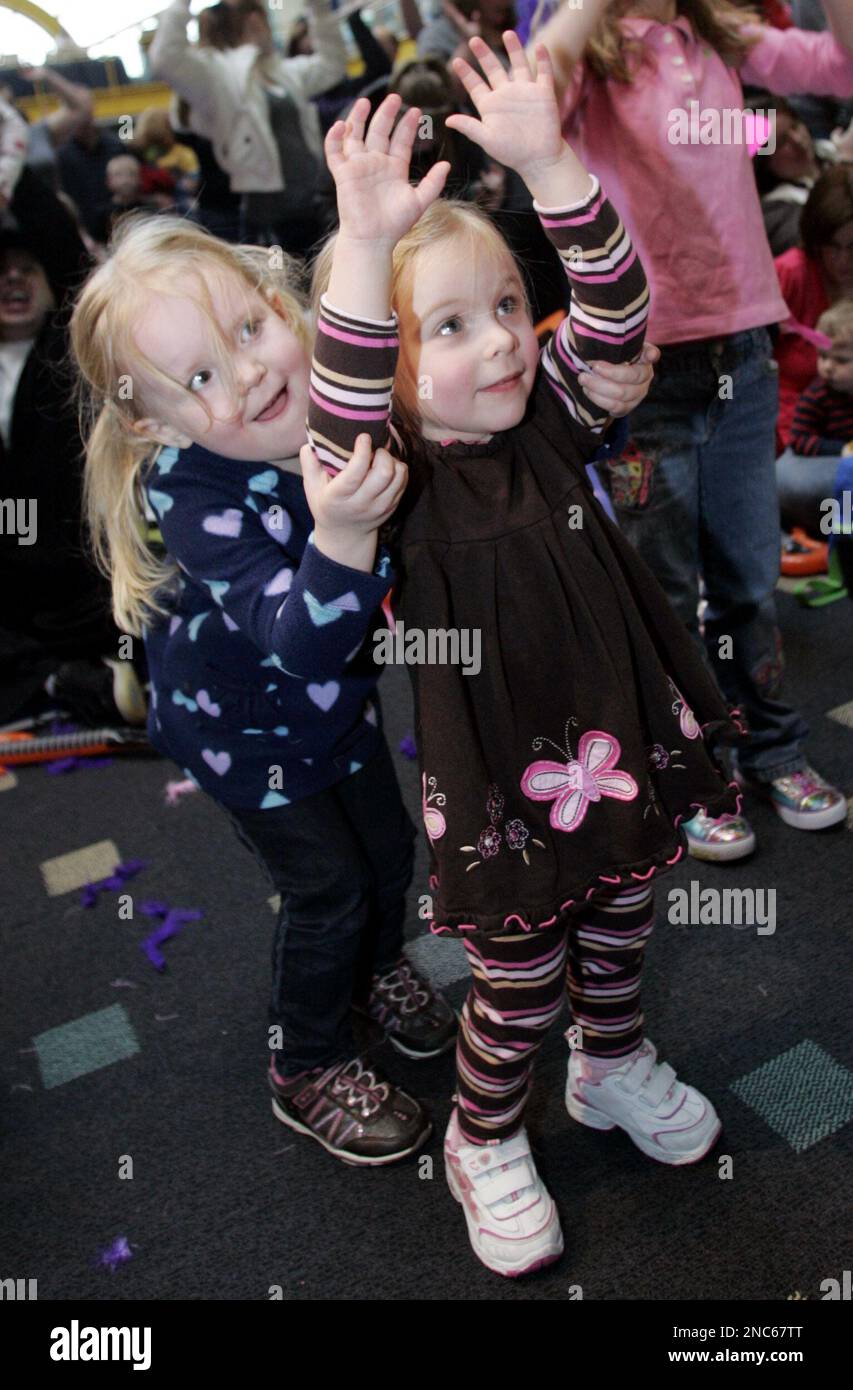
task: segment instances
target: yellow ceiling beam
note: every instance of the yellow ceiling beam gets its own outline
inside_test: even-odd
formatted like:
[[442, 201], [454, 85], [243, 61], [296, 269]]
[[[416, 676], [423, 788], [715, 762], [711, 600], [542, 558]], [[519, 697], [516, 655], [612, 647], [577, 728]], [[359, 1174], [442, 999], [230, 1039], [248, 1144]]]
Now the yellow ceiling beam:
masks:
[[55, 17], [49, 14], [31, 0], [0, 0], [0, 7], [6, 8], [31, 20], [48, 33], [53, 39], [69, 38], [68, 33]]

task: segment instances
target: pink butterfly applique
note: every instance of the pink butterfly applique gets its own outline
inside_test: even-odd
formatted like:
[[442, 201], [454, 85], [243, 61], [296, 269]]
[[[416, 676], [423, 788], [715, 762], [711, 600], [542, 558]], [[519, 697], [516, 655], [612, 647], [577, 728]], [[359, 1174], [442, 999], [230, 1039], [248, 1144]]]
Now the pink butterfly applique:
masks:
[[580, 736], [577, 759], [563, 763], [547, 760], [534, 762], [525, 771], [521, 780], [522, 791], [533, 801], [554, 801], [550, 814], [550, 824], [555, 829], [571, 833], [583, 823], [589, 804], [607, 796], [628, 801], [638, 796], [638, 784], [628, 773], [614, 769], [621, 753], [621, 746], [615, 738], [602, 731], [590, 731]]
[[684, 700], [674, 683], [670, 681], [670, 686], [676, 697], [673, 706], [673, 713], [679, 714], [679, 722], [681, 731], [686, 738], [694, 739], [700, 736], [701, 730], [693, 712]]
[[444, 805], [446, 801], [446, 796], [436, 791], [436, 777], [430, 777], [429, 782], [431, 790], [429, 797], [427, 795], [427, 776], [423, 773], [422, 782], [422, 813], [427, 834], [431, 842], [440, 838], [446, 833], [446, 821], [441, 812], [429, 804], [433, 800], [439, 805]]

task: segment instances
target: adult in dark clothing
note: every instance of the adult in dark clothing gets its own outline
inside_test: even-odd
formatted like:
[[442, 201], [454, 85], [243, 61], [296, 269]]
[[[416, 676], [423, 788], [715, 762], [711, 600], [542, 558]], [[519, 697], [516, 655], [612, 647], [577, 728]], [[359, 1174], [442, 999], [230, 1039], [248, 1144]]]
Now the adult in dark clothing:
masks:
[[213, 234], [231, 243], [238, 243], [240, 236], [240, 196], [231, 192], [229, 177], [216, 160], [211, 141], [190, 129], [190, 108], [188, 102], [180, 101], [177, 107], [175, 128], [180, 142], [193, 150], [199, 160], [199, 178], [196, 196], [189, 215]]
[[68, 709], [91, 724], [140, 722], [145, 716], [144, 698], [130, 662], [119, 660], [119, 634], [112, 620], [109, 586], [86, 556], [82, 522], [82, 451], [68, 358], [67, 325], [71, 302], [91, 263], [70, 213], [38, 176], [25, 167], [19, 176], [9, 208], [18, 228], [0, 228], [0, 351], [6, 376], [4, 400], [12, 405], [0, 439], [0, 470], [3, 497], [25, 505], [28, 535], [7, 526], [6, 508], [0, 542], [0, 725], [49, 705]]
[[[324, 136], [344, 110], [369, 86], [379, 79], [391, 75], [392, 61], [387, 51], [377, 39], [358, 11], [348, 17], [347, 22], [364, 63], [364, 70], [360, 75], [342, 80], [334, 87], [314, 98], [313, 102], [319, 114]], [[303, 42], [300, 52], [311, 52], [310, 48], [306, 49]]]
[[90, 235], [97, 240], [97, 226], [106, 198], [106, 172], [109, 161], [118, 155], [128, 154], [128, 146], [115, 135], [100, 128], [94, 121], [81, 125], [76, 134], [56, 151], [56, 161], [62, 190], [72, 199], [80, 214], [81, 221]]

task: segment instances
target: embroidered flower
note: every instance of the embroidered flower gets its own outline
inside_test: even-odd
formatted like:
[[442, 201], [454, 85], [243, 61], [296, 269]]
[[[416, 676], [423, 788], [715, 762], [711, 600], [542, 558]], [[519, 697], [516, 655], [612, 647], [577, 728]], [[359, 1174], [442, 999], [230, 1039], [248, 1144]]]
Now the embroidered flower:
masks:
[[[460, 852], [467, 854], [479, 854], [481, 858], [476, 859], [467, 865], [466, 873], [498, 854], [504, 841], [500, 831], [497, 827], [503, 816], [506, 800], [497, 785], [491, 785], [488, 789], [486, 808], [492, 824], [481, 832], [476, 845], [460, 845]], [[523, 822], [517, 818], [507, 823], [504, 829], [507, 845], [512, 849], [521, 851], [525, 864], [530, 866], [530, 860], [526, 845], [528, 840], [542, 850], [546, 848], [542, 841], [531, 837], [530, 832]]]
[[488, 859], [494, 857], [499, 851], [502, 841], [500, 833], [493, 825], [484, 830], [481, 834], [478, 841], [477, 847], [483, 859]]
[[664, 770], [668, 767], [686, 770], [685, 765], [672, 761], [676, 755], [682, 755], [682, 749], [672, 749], [668, 751], [660, 744], [654, 744], [649, 752], [648, 759], [650, 764], [657, 770]]
[[514, 819], [505, 825], [505, 832], [506, 842], [509, 848], [513, 850], [524, 850], [525, 846], [530, 834], [529, 830], [520, 819]]
[[498, 824], [502, 818], [505, 805], [505, 799], [498, 787], [493, 785], [489, 789], [486, 807], [489, 818], [493, 825]]

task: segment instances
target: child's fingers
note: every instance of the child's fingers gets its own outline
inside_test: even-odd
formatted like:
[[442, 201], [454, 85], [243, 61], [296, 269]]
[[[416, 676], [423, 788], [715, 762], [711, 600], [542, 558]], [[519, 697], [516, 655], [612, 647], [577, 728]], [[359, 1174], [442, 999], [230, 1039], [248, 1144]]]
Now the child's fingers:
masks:
[[641, 361], [633, 364], [627, 363], [614, 363], [602, 362], [590, 363], [589, 366], [597, 377], [602, 377], [615, 384], [635, 385], [647, 381], [651, 375], [650, 364]]
[[359, 489], [358, 499], [360, 504], [367, 506], [372, 506], [377, 498], [389, 485], [393, 478], [394, 462], [387, 449], [381, 448], [376, 450], [368, 471]]
[[334, 123], [327, 133], [324, 143], [324, 150], [328, 166], [333, 172], [333, 165], [340, 161], [343, 155], [343, 148], [346, 129], [345, 121], [339, 120]]
[[488, 44], [481, 37], [475, 36], [469, 40], [469, 47], [476, 58], [481, 68], [486, 75], [493, 90], [508, 83], [510, 79], [504, 68]]
[[410, 159], [412, 149], [417, 132], [421, 111], [419, 107], [410, 107], [401, 117], [394, 130], [390, 141], [389, 150], [390, 155], [406, 160]]
[[481, 100], [488, 94], [491, 89], [479, 72], [474, 69], [464, 58], [454, 58], [451, 65], [468, 93], [475, 107], [479, 113]]
[[302, 475], [304, 484], [309, 492], [326, 485], [327, 481], [327, 475], [310, 444], [306, 443], [301, 447], [299, 455]]
[[483, 131], [483, 123], [469, 116], [455, 113], [445, 119], [445, 126], [458, 132], [469, 140], [483, 148], [483, 143], [479, 133]]
[[532, 77], [528, 57], [515, 31], [508, 30], [503, 32], [502, 37], [506, 51], [509, 57], [513, 76], [516, 81], [523, 81], [532, 82]]
[[387, 96], [376, 110], [370, 123], [365, 140], [365, 148], [372, 151], [387, 152], [391, 133], [397, 114], [402, 103], [402, 97], [395, 92]]
[[334, 481], [337, 497], [350, 498], [360, 489], [370, 469], [372, 454], [372, 443], [369, 434], [359, 434], [352, 455]]
[[346, 120], [347, 143], [351, 145], [363, 142], [365, 124], [370, 112], [370, 101], [366, 98], [358, 98], [351, 109]]
[[451, 167], [450, 162], [445, 160], [433, 165], [415, 189], [421, 216], [440, 195], [444, 186]]
[[542, 43], [537, 43], [534, 50], [536, 66], [536, 79], [543, 76], [548, 78], [553, 86], [555, 82], [555, 76], [550, 54], [548, 47]]
[[391, 480], [385, 489], [377, 495], [373, 502], [378, 517], [384, 520], [396, 509], [403, 496], [408, 480], [408, 469], [406, 464], [391, 458], [393, 469]]

